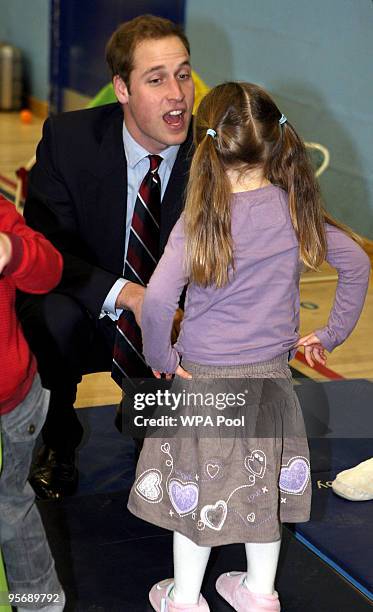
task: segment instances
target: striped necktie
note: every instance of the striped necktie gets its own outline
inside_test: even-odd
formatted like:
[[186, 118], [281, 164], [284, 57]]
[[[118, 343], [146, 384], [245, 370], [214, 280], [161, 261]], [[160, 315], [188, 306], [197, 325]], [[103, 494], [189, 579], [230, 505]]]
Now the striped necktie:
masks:
[[[146, 286], [159, 260], [160, 215], [161, 201], [161, 188], [158, 170], [163, 158], [156, 155], [149, 155], [150, 167], [140, 186], [135, 205], [130, 232], [126, 259], [124, 269], [124, 278], [136, 283]], [[114, 348], [112, 371], [112, 378], [122, 387], [123, 378], [142, 378], [152, 376], [150, 368], [146, 365], [142, 352], [142, 343], [141, 330], [137, 325], [133, 313], [125, 309], [117, 322], [117, 329]]]

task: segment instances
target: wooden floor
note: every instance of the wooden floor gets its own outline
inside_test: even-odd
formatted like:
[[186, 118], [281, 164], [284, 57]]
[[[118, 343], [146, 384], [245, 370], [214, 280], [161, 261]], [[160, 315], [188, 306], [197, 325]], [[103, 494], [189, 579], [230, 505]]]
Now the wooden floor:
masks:
[[[371, 280], [367, 298], [361, 318], [354, 332], [346, 342], [329, 356], [327, 365], [330, 369], [347, 378], [373, 378], [373, 284]], [[2, 177], [11, 182], [15, 182], [15, 171], [20, 165], [25, 165], [34, 154], [37, 143], [41, 137], [42, 121], [35, 117], [30, 125], [21, 124], [18, 113], [0, 113], [0, 186], [5, 188], [9, 183], [2, 181]], [[313, 309], [301, 307], [301, 335], [305, 334], [326, 324], [335, 291], [336, 277], [334, 271], [327, 266], [323, 266], [321, 272], [305, 274], [302, 279], [301, 288], [301, 302], [308, 306], [312, 304], [317, 307]], [[86, 376], [79, 387], [76, 407], [96, 406], [117, 403], [120, 398], [120, 391], [107, 373]], [[295, 359], [291, 365], [315, 379], [323, 379], [323, 377]]]

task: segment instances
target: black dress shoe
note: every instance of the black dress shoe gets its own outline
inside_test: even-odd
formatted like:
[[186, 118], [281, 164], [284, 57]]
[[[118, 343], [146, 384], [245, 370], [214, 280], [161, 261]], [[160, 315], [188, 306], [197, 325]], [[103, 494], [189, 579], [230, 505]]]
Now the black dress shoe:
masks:
[[114, 420], [114, 424], [117, 430], [121, 433], [123, 432], [123, 401], [122, 401], [117, 405], [116, 410], [116, 412]]
[[75, 453], [63, 453], [55, 451], [43, 445], [31, 469], [29, 481], [38, 499], [45, 500], [56, 500], [75, 493], [78, 485], [78, 471], [75, 465]]

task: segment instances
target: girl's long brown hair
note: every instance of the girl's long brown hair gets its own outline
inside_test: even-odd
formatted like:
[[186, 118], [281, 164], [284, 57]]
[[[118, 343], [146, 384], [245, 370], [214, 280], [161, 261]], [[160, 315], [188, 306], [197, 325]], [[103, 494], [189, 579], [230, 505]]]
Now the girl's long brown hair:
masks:
[[[288, 193], [290, 217], [299, 242], [300, 258], [307, 267], [317, 269], [325, 259], [327, 248], [325, 228], [325, 222], [334, 225], [347, 233], [356, 240], [360, 240], [349, 228], [333, 219], [322, 206], [318, 184], [304, 144], [290, 123], [278, 124], [282, 114], [266, 91], [254, 84], [229, 82], [218, 86], [211, 90], [200, 103], [194, 125], [194, 140], [196, 148], [191, 167], [185, 207], [186, 255], [187, 270], [191, 281], [204, 286], [215, 284], [219, 288], [228, 282], [230, 269], [234, 269], [233, 245], [231, 231], [231, 188], [226, 169], [233, 168], [244, 172], [250, 169], [263, 168], [265, 178]], [[216, 131], [215, 139], [207, 134], [208, 127]]]

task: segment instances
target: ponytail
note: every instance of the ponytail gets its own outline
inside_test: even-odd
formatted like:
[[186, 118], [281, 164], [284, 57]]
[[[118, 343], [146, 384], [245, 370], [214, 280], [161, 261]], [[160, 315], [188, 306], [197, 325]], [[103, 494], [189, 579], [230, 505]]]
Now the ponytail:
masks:
[[222, 287], [228, 282], [229, 268], [234, 266], [233, 257], [233, 245], [231, 233], [231, 189], [228, 177], [216, 150], [217, 140], [206, 132], [196, 149], [191, 166], [187, 191], [185, 210], [186, 258], [186, 267], [190, 281], [205, 287], [213, 284], [217, 287]]
[[325, 259], [327, 252], [327, 243], [325, 227], [325, 223], [329, 223], [345, 232], [356, 241], [360, 243], [360, 238], [346, 226], [333, 219], [326, 211], [322, 205], [319, 186], [314, 174], [314, 170], [310, 161], [304, 144], [292, 126], [287, 122], [277, 127], [281, 132], [266, 161], [265, 173], [270, 182], [281, 187], [288, 193], [290, 217], [299, 242], [300, 254], [301, 261], [308, 267], [315, 270], [320, 266]]
[[213, 285], [223, 287], [229, 280], [230, 271], [234, 270], [233, 244], [231, 232], [231, 187], [227, 172], [230, 168], [238, 170], [261, 168], [266, 179], [288, 193], [290, 217], [299, 242], [300, 259], [308, 268], [317, 269], [325, 259], [327, 251], [326, 223], [336, 226], [358, 242], [360, 238], [346, 226], [337, 222], [323, 208], [318, 184], [304, 144], [292, 126], [281, 113], [268, 93], [255, 84], [229, 82], [213, 88], [201, 101], [194, 124], [194, 141], [196, 149], [192, 161], [187, 191], [185, 212], [186, 252], [186, 270], [191, 281], [202, 286]]

